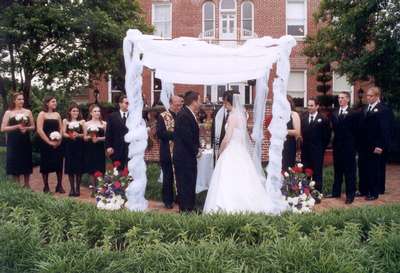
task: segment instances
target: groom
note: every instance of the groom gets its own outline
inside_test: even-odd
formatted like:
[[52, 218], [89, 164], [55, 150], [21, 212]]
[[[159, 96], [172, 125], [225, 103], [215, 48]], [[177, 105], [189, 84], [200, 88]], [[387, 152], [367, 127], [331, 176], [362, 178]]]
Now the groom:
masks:
[[181, 212], [189, 212], [194, 209], [195, 201], [195, 192], [197, 172], [197, 155], [199, 151], [199, 128], [196, 115], [200, 108], [199, 95], [193, 91], [189, 91], [185, 93], [184, 100], [185, 105], [177, 115], [175, 123], [175, 128], [173, 157], [178, 195], [179, 201], [178, 199], [179, 207]]

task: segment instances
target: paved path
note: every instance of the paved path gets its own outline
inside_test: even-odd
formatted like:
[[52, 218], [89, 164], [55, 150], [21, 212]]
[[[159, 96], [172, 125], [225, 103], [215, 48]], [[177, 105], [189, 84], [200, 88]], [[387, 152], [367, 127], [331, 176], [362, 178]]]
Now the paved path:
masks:
[[[316, 205], [315, 210], [318, 211], [324, 211], [333, 208], [338, 208], [359, 207], [367, 205], [380, 205], [390, 203], [400, 203], [400, 165], [388, 165], [386, 172], [387, 176], [386, 191], [385, 195], [381, 195], [379, 199], [374, 201], [365, 201], [364, 198], [356, 198], [353, 204], [349, 205], [345, 205], [345, 195], [343, 194], [341, 199], [323, 199], [321, 204]], [[66, 192], [65, 194], [54, 193], [53, 195], [57, 198], [73, 198], [76, 200], [95, 204], [95, 199], [90, 197], [90, 193], [89, 189], [85, 187], [81, 187], [81, 195], [79, 198], [73, 197], [68, 197], [69, 187], [68, 178], [65, 176], [63, 180], [63, 185]], [[40, 174], [38, 168], [35, 168], [31, 181], [31, 186], [34, 191], [40, 192], [43, 188], [42, 179]], [[173, 210], [168, 210], [164, 209], [163, 204], [156, 201], [149, 201], [149, 210], [154, 211], [173, 212], [177, 212], [178, 208], [175, 206]], [[56, 183], [56, 178], [54, 173], [49, 176], [51, 192], [54, 192]]]

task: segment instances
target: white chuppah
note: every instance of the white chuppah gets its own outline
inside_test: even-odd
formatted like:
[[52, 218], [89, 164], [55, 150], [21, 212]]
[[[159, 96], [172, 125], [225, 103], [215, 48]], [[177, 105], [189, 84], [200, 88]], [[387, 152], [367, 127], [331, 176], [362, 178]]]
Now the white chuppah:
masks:
[[129, 131], [124, 140], [129, 143], [129, 159], [128, 168], [134, 180], [126, 190], [128, 200], [126, 205], [128, 209], [141, 211], [146, 209], [148, 204], [144, 197], [147, 182], [144, 155], [147, 144], [147, 135], [146, 124], [142, 117], [143, 104], [142, 95], [142, 72], [144, 66], [155, 70], [155, 77], [161, 79], [162, 83], [161, 99], [165, 107], [169, 106], [168, 100], [173, 93], [173, 83], [206, 85], [223, 84], [257, 79], [254, 106], [254, 127], [251, 135], [255, 143], [255, 150], [254, 155], [260, 171], [264, 120], [266, 100], [268, 92], [268, 78], [273, 65], [276, 64], [276, 77], [273, 82], [273, 98], [272, 112], [273, 118], [269, 126], [271, 134], [271, 144], [269, 148], [269, 163], [267, 167], [268, 176], [265, 187], [270, 192], [280, 193], [282, 180], [281, 171], [281, 162], [283, 145], [287, 132], [286, 125], [290, 118], [290, 107], [286, 97], [287, 84], [290, 70], [289, 56], [296, 42], [292, 36], [284, 36], [278, 39], [267, 37], [247, 40], [242, 46], [235, 48], [228, 48], [208, 43], [199, 39], [183, 37], [170, 40], [163, 40], [159, 37], [143, 34], [138, 30], [134, 29], [128, 31], [123, 44], [126, 72], [125, 87], [129, 103], [129, 115], [126, 123]]

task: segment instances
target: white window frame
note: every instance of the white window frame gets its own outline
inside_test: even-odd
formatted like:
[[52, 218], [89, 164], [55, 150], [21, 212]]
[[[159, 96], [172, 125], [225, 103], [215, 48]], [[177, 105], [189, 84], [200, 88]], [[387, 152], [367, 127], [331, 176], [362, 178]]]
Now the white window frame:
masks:
[[[305, 69], [294, 69], [290, 71], [290, 73], [294, 72], [295, 73], [303, 72], [304, 76], [304, 81], [303, 86], [304, 90], [304, 94], [303, 101], [304, 99], [303, 106], [306, 107], [307, 105], [308, 96], [307, 87], [307, 78], [308, 80], [307, 74], [307, 70]], [[296, 92], [296, 90], [289, 90], [288, 88], [287, 93], [289, 95], [291, 94], [288, 92]]]
[[153, 106], [154, 102], [154, 93], [155, 91], [160, 92], [160, 96], [161, 94], [161, 88], [160, 90], [156, 90], [154, 89], [154, 85], [155, 71], [151, 71], [151, 99], [150, 106]]
[[221, 0], [219, 6], [220, 13], [223, 12], [233, 12], [237, 13], [237, 0], [233, 0], [235, 4], [235, 8], [233, 9], [222, 9], [222, 2], [225, 0]]
[[[254, 37], [254, 16], [254, 3], [251, 1], [244, 1], [241, 5], [241, 36], [244, 38], [249, 38]], [[251, 35], [245, 35], [243, 25], [244, 18], [243, 17], [243, 10], [244, 4], [250, 4], [252, 9], [252, 19], [251, 17], [252, 23], [252, 31]]]
[[350, 93], [350, 103], [353, 104], [354, 102], [354, 85], [347, 81], [346, 75], [341, 76], [337, 74], [338, 78], [340, 78], [344, 77], [348, 83], [350, 87], [350, 89], [349, 90], [335, 89], [335, 78], [336, 80], [335, 72], [333, 72], [332, 75], [332, 94], [334, 95], [338, 95], [340, 92], [345, 91]]
[[164, 36], [161, 38], [169, 39], [173, 38], [172, 37], [172, 4], [171, 2], [157, 2], [152, 4], [152, 16], [151, 21], [152, 19], [152, 25], [155, 26], [154, 23], [155, 6], [169, 6], [170, 14], [170, 31], [171, 35], [168, 37]]
[[308, 30], [307, 24], [308, 22], [308, 18], [307, 13], [308, 15], [308, 9], [307, 0], [286, 0], [285, 13], [285, 24], [286, 30], [285, 28], [286, 35], [291, 35], [290, 34], [288, 34], [288, 25], [289, 27], [288, 20], [288, 13], [287, 15], [288, 9], [288, 2], [303, 2], [304, 4], [304, 13], [305, 11], [304, 18], [304, 35], [298, 36], [300, 35], [292, 35], [295, 38], [299, 40], [303, 40], [307, 36]]
[[[210, 1], [207, 1], [203, 3], [202, 8], [202, 32], [204, 37], [202, 38], [215, 38], [216, 36], [216, 6], [214, 2]], [[205, 8], [206, 4], [212, 4], [213, 6], [213, 35], [211, 36], [204, 36], [205, 34]]]
[[[218, 94], [218, 86], [226, 86], [226, 90], [230, 90], [232, 85], [233, 86], [239, 86], [240, 97], [240, 101], [244, 104], [245, 100], [245, 86], [249, 83], [245, 82], [238, 82], [234, 83], [225, 84], [211, 85], [204, 85], [203, 100], [204, 102], [207, 96], [207, 86], [211, 86], [211, 102], [215, 104], [216, 103], [220, 104], [223, 101], [219, 101]], [[254, 104], [253, 103], [253, 98], [254, 86], [250, 85], [249, 85], [250, 91], [250, 105]]]

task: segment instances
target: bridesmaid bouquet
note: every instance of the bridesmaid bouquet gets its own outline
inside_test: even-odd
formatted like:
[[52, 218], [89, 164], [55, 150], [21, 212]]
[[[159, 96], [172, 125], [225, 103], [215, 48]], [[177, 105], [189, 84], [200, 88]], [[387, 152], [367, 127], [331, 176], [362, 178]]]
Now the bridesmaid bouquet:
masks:
[[90, 126], [87, 128], [87, 132], [90, 136], [92, 138], [96, 137], [99, 131], [99, 128], [96, 126], [92, 126], [94, 125]]
[[79, 122], [75, 121], [68, 123], [67, 130], [67, 134], [68, 134], [70, 138], [74, 138], [75, 137], [77, 133], [79, 133], [81, 127]]
[[24, 126], [28, 126], [29, 124], [29, 117], [24, 114], [16, 114], [15, 116], [10, 118], [10, 121], [13, 121], [14, 124], [20, 124]]
[[121, 171], [117, 170], [121, 163], [119, 161], [115, 161], [112, 165], [108, 165], [105, 174], [97, 172], [93, 175], [96, 177], [97, 185], [96, 189], [91, 186], [94, 191], [96, 196], [97, 208], [107, 210], [117, 210], [123, 208], [125, 203], [127, 199], [125, 193], [125, 191], [128, 186], [134, 179], [130, 176], [127, 168], [125, 168]]
[[50, 140], [55, 141], [57, 141], [61, 140], [61, 134], [57, 131], [55, 131], [51, 133], [50, 134], [49, 136]]
[[315, 181], [312, 180], [313, 171], [310, 169], [303, 169], [303, 165], [299, 162], [295, 167], [289, 168], [288, 172], [283, 173], [284, 178], [281, 189], [282, 193], [285, 197], [292, 212], [297, 213], [302, 213], [311, 212], [313, 207], [316, 203], [320, 203], [323, 196], [319, 191], [315, 189]]

